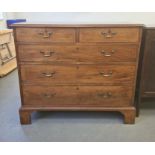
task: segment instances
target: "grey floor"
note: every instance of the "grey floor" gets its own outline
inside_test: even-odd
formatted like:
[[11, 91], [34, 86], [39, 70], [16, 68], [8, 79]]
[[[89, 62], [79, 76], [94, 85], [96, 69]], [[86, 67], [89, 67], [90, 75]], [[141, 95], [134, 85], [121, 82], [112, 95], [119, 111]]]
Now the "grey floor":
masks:
[[32, 115], [32, 125], [25, 125], [21, 126], [19, 122], [18, 111], [20, 105], [20, 101], [17, 71], [16, 70], [4, 78], [0, 79], [0, 141], [61, 141], [65, 142], [72, 141], [118, 141], [155, 141], [155, 103], [143, 103], [141, 110], [141, 114], [139, 118], [136, 118], [136, 125], [123, 125], [123, 117], [118, 113], [98, 112], [100, 113], [94, 112], [39, 112]]

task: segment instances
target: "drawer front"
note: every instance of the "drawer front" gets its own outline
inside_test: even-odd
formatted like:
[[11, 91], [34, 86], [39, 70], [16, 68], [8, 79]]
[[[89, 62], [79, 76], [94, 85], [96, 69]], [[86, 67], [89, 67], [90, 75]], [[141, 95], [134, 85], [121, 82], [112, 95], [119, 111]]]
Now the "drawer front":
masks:
[[19, 61], [35, 61], [52, 62], [73, 62], [75, 63], [78, 59], [77, 55], [78, 49], [76, 46], [57, 46], [35, 45], [21, 45], [21, 46], [19, 45], [18, 49], [19, 57]]
[[22, 81], [24, 82], [28, 82], [40, 84], [47, 84], [45, 85], [52, 84], [57, 84], [72, 83], [76, 83], [77, 78], [76, 73], [77, 69], [76, 66], [67, 66], [59, 65], [61, 66], [47, 65], [22, 65], [21, 67], [21, 71]]
[[140, 40], [140, 38], [139, 34], [140, 34], [139, 28], [81, 28], [80, 31], [80, 42], [139, 42]]
[[58, 62], [76, 63], [74, 62], [91, 63], [95, 63], [114, 62], [131, 62], [129, 61], [135, 62], [137, 58], [138, 54], [137, 46], [131, 45], [126, 45], [122, 44], [116, 45], [110, 44], [112, 45], [94, 46], [49, 46], [43, 45], [45, 46], [39, 45], [19, 45], [18, 49], [19, 55], [19, 61], [42, 61]]
[[137, 46], [131, 45], [125, 45], [121, 44], [117, 45], [111, 44], [112, 45], [107, 44], [109, 45], [97, 46], [83, 46], [79, 47], [79, 61], [82, 62], [87, 62], [102, 63], [109, 62], [107, 63], [114, 62], [135, 62], [137, 58], [138, 54], [137, 50]]
[[133, 93], [132, 87], [128, 86], [125, 87], [121, 86], [86, 86], [81, 86], [80, 88], [79, 86], [78, 97], [78, 103], [80, 106], [84, 104], [88, 106], [117, 106], [131, 106], [132, 101], [132, 97]]
[[131, 106], [132, 98], [132, 89], [131, 87], [113, 86], [59, 86], [53, 87], [49, 86], [45, 87], [39, 86], [23, 86], [24, 101], [24, 105], [43, 106], [59, 107], [59, 106], [63, 107], [64, 106], [73, 106], [80, 107], [84, 106], [95, 107], [110, 106], [108, 107], [115, 106], [117, 107], [122, 106]]
[[73, 105], [77, 105], [77, 92], [76, 87], [62, 86], [53, 87], [45, 86], [47, 87], [37, 86], [23, 86], [23, 93], [24, 105], [28, 105], [45, 106], [60, 106]]
[[28, 82], [42, 84], [61, 84], [65, 83], [70, 84], [68, 83], [73, 83], [94, 84], [100, 83], [105, 84], [112, 84], [129, 83], [133, 83], [135, 71], [135, 66], [133, 65], [128, 66], [126, 65], [123, 66], [119, 65], [69, 65], [64, 66], [60, 65], [58, 66], [52, 65], [22, 65], [21, 68], [22, 81], [24, 82]]
[[78, 73], [78, 79], [79, 83], [97, 83], [114, 85], [115, 84], [129, 83], [133, 83], [134, 79], [135, 71], [135, 66], [133, 65], [129, 66], [125, 65], [124, 66], [118, 65], [88, 65], [83, 66], [79, 66]]
[[75, 32], [74, 28], [18, 28], [16, 31], [16, 35], [17, 41], [26, 42], [65, 42], [63, 43], [68, 42], [75, 42]]

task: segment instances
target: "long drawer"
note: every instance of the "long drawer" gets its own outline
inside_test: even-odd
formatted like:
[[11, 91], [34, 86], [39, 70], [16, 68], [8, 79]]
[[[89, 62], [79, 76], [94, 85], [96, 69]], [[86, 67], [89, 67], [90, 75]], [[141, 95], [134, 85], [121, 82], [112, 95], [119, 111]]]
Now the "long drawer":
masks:
[[26, 106], [37, 106], [42, 107], [46, 106], [50, 107], [62, 107], [66, 106], [75, 107], [89, 106], [89, 107], [93, 106], [97, 107], [98, 106], [100, 107], [105, 106], [110, 107], [115, 106], [113, 107], [126, 106], [131, 106], [132, 100], [132, 87], [128, 86], [129, 87], [117, 86], [58, 86], [54, 87], [50, 86], [42, 87], [44, 86], [32, 86], [24, 85], [23, 88], [23, 92], [24, 96], [23, 97], [24, 101], [23, 105]]
[[48, 85], [49, 84], [68, 84], [72, 83], [75, 84], [79, 83], [90, 84], [95, 83], [95, 84], [99, 83], [106, 84], [114, 84], [129, 83], [133, 83], [135, 72], [135, 65], [85, 65], [21, 65], [21, 70], [22, 82], [27, 82], [31, 83], [44, 84]]
[[75, 42], [75, 29], [73, 28], [18, 28], [16, 31], [16, 37], [17, 41], [22, 42], [54, 42], [52, 43], [58, 42], [62, 42], [67, 43], [65, 42], [71, 43]]
[[137, 48], [138, 47], [134, 45], [116, 44], [111, 44], [113, 45], [107, 44], [109, 45], [105, 44], [101, 46], [63, 46], [57, 46], [35, 45], [19, 45], [18, 49], [19, 59], [20, 61], [24, 61], [29, 62], [27, 61], [32, 61], [36, 62], [37, 61], [52, 62], [56, 62], [61, 63], [59, 62], [73, 63], [77, 62], [90, 63], [94, 62], [95, 63], [114, 62], [135, 62], [138, 56]]
[[110, 28], [81, 28], [80, 31], [80, 42], [135, 42], [135, 43], [140, 41], [140, 33], [139, 28], [112, 28], [108, 27]]

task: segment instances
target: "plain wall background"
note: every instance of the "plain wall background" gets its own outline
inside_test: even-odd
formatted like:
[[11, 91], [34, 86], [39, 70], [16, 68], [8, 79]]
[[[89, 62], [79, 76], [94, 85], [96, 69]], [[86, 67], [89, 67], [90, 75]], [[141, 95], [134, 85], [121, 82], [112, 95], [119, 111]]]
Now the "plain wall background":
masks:
[[149, 13], [137, 13], [132, 12], [128, 13], [111, 12], [85, 12], [87, 13], [81, 12], [75, 12], [71, 13], [67, 12], [47, 13], [49, 12], [45, 13], [30, 13], [22, 12], [24, 13], [18, 12], [20, 13], [15, 13], [15, 17], [18, 18], [27, 18], [28, 21], [42, 21], [47, 22], [45, 21], [62, 22], [77, 22], [96, 23], [133, 23], [137, 23], [149, 25], [155, 24], [155, 12]]
[[[26, 21], [34, 22], [32, 21], [37, 22], [41, 21], [44, 22], [57, 22], [80, 23], [104, 23], [129, 23], [144, 24], [147, 26], [155, 25], [155, 12], [131, 12], [34, 12], [6, 12], [8, 13], [4, 13], [4, 15], [5, 19], [20, 18], [25, 18], [28, 20]], [[0, 24], [1, 28], [5, 26], [5, 21], [1, 21]]]
[[5, 13], [7, 12], [3, 13], [3, 18], [4, 16], [3, 20], [0, 20], [0, 29], [2, 29], [6, 28], [6, 24], [5, 20], [8, 19], [14, 19], [15, 17], [15, 13], [11, 12], [9, 12]]

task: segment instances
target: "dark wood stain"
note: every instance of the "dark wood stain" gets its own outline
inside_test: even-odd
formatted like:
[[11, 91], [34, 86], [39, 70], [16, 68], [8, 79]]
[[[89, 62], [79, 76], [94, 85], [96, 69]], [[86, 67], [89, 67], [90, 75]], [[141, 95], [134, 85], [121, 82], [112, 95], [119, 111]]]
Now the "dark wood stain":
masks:
[[139, 115], [139, 105], [141, 102], [143, 98], [149, 99], [155, 98], [155, 62], [155, 28], [145, 28], [144, 31], [143, 35], [143, 39], [141, 51], [142, 55], [140, 60], [139, 69], [139, 74], [137, 82], [138, 83], [137, 92], [137, 107], [138, 111], [137, 115]]
[[139, 50], [141, 42], [142, 26], [140, 25], [73, 25], [21, 24], [14, 24], [14, 30], [17, 54], [18, 68], [22, 105], [20, 109], [20, 118], [21, 124], [27, 124], [31, 123], [31, 113], [34, 111], [50, 110], [48, 111], [60, 110], [79, 111], [77, 110], [94, 111], [118, 111], [124, 115], [125, 123], [134, 123], [135, 119], [135, 111], [136, 111], [134, 103], [135, 97], [135, 91], [139, 54]]

